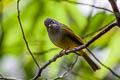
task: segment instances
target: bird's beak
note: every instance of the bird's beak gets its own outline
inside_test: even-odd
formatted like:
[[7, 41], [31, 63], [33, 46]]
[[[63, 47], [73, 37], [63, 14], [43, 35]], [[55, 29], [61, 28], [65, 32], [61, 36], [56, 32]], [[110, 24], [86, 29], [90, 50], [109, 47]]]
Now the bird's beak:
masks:
[[51, 24], [49, 24], [48, 27], [49, 29], [51, 26]]

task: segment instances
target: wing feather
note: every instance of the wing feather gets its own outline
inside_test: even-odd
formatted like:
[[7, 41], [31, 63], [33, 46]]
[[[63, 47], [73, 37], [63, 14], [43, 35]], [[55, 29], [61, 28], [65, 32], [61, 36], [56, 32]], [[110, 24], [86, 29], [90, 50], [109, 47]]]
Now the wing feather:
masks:
[[63, 23], [63, 28], [65, 29], [62, 29], [66, 31], [64, 31], [66, 36], [67, 36], [76, 43], [80, 45], [84, 44], [83, 43], [83, 40], [76, 34], [69, 28], [65, 25]]

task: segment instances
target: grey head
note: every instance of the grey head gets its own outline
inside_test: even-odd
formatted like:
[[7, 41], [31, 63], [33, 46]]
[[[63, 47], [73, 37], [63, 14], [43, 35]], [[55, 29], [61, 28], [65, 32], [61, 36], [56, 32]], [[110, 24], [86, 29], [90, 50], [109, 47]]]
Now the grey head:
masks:
[[48, 19], [45, 19], [44, 23], [48, 30], [49, 31], [53, 31], [51, 32], [58, 31], [59, 31], [62, 26], [63, 25], [59, 22], [51, 18], [46, 18]]
[[59, 22], [51, 18], [46, 18], [44, 22], [45, 25], [47, 29], [50, 39], [55, 41], [60, 38], [60, 36], [62, 33], [62, 27], [63, 25]]

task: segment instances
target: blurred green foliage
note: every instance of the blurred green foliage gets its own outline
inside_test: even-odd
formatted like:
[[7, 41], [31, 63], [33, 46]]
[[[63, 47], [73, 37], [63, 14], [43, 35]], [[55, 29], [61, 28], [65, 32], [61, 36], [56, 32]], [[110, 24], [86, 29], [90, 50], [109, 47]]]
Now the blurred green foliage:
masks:
[[[54, 18], [60, 22], [65, 24], [69, 26], [74, 32], [81, 36], [83, 36], [90, 33], [95, 31], [102, 27], [104, 27], [109, 24], [113, 22], [115, 19], [113, 14], [108, 14], [104, 11], [100, 12], [98, 12], [94, 15], [90, 15], [89, 17], [84, 16], [78, 9], [78, 6], [65, 2], [63, 2], [59, 0], [21, 0], [20, 2], [21, 20], [26, 38], [28, 42], [29, 46], [35, 57], [38, 62], [39, 62], [40, 66], [44, 65], [45, 63], [55, 55], [61, 51], [62, 50], [53, 45], [49, 39], [46, 29], [44, 25], [44, 20], [48, 17]], [[29, 80], [38, 72], [37, 67], [34, 62], [26, 48], [26, 46], [24, 40], [23, 41], [21, 30], [18, 22], [16, 0], [3, 0], [5, 1], [0, 2], [0, 3], [3, 8], [0, 9], [1, 16], [0, 17], [1, 19], [0, 32], [0, 73], [7, 77], [21, 78], [21, 79], [25, 80]], [[120, 31], [117, 29], [116, 27], [93, 43], [90, 47], [95, 53], [96, 56], [105, 64], [113, 69], [116, 65], [120, 63], [120, 56], [118, 56], [120, 52], [119, 48], [120, 42], [120, 35], [119, 37]], [[74, 68], [70, 74], [62, 80], [100, 80], [105, 79], [103, 80], [108, 80], [111, 78], [109, 77], [114, 77], [114, 78], [110, 80], [116, 80], [118, 79], [113, 76], [107, 76], [110, 72], [103, 67], [102, 68], [102, 69], [96, 72], [93, 72], [84, 60], [80, 57], [79, 60]], [[43, 71], [42, 76], [39, 80], [50, 79], [54, 79], [54, 78], [62, 73], [71, 65], [75, 55], [74, 54], [70, 54], [59, 59], [55, 62], [50, 65]], [[10, 66], [12, 62], [8, 63], [8, 64], [8, 68], [9, 66], [11, 71], [5, 71], [7, 67], [7, 66], [5, 66], [7, 60], [7, 58], [9, 62], [9, 58], [5, 56], [14, 56], [15, 60], [19, 65], [13, 64], [17, 69], [17, 70]], [[90, 35], [83, 40], [87, 41], [97, 34], [96, 33], [94, 35]], [[117, 68], [118, 72], [120, 75], [120, 69], [118, 69]], [[15, 73], [19, 73], [16, 76]]]

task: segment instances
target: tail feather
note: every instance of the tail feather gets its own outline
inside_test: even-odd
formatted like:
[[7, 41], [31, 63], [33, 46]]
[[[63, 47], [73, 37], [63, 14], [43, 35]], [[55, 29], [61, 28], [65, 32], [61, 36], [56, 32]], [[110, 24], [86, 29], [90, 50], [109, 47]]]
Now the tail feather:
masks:
[[[87, 62], [93, 70], [94, 71], [101, 69], [99, 68], [101, 67], [97, 65], [86, 53], [82, 51], [81, 57], [82, 55], [83, 57]], [[81, 51], [80, 52], [81, 54]]]

